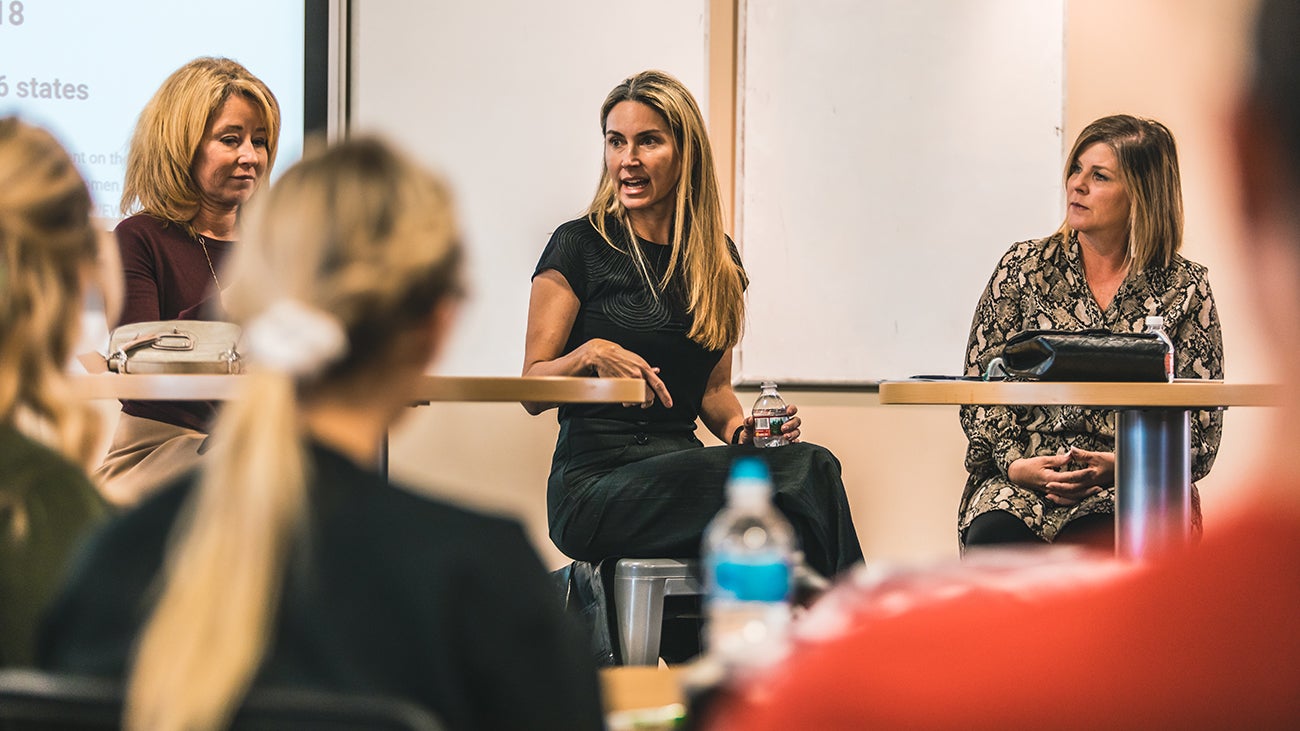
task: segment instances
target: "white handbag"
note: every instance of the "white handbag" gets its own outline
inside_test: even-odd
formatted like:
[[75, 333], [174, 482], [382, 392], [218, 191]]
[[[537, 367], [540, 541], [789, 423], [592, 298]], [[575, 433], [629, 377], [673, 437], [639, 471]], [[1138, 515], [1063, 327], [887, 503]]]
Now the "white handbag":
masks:
[[152, 374], [165, 373], [183, 373], [236, 374], [242, 372], [242, 358], [238, 349], [241, 332], [240, 326], [229, 322], [188, 320], [134, 322], [116, 328], [111, 332], [107, 362], [108, 369], [120, 373]]

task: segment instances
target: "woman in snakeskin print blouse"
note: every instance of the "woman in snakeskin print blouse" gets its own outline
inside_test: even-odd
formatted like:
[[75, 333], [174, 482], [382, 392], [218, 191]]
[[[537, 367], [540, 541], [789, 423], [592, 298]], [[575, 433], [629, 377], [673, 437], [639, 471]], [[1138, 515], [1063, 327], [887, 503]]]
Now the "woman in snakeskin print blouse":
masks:
[[[1181, 257], [1183, 211], [1176, 147], [1170, 131], [1157, 121], [1119, 115], [1098, 119], [1083, 130], [1070, 153], [1065, 171], [1066, 219], [1051, 237], [1014, 244], [1002, 257], [975, 310], [966, 353], [965, 374], [981, 375], [1010, 336], [1027, 329], [1142, 331], [1146, 315], [1161, 315], [1175, 347], [1175, 375], [1180, 378], [1223, 379], [1223, 361], [1220, 325], [1205, 267]], [[1067, 406], [968, 406], [961, 409], [961, 422], [969, 441], [965, 462], [969, 475], [959, 509], [959, 537], [963, 550], [974, 545], [1028, 542], [1063, 542], [1113, 547], [1115, 415], [1110, 411]], [[1222, 418], [1220, 411], [1191, 412], [1191, 458], [1194, 481], [1209, 473], [1220, 441]], [[1199, 495], [1192, 486], [1194, 530], [1200, 527]]]

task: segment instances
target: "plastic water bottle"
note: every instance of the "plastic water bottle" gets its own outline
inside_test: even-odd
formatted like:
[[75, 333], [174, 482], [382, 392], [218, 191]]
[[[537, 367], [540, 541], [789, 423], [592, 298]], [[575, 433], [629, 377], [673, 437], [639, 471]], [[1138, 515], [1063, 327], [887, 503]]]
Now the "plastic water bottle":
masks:
[[707, 617], [706, 644], [710, 658], [717, 661], [728, 675], [768, 666], [784, 657], [788, 646], [794, 561], [797, 556], [793, 529], [771, 503], [772, 486], [766, 463], [754, 456], [735, 461], [727, 486], [727, 503], [706, 528], [703, 550], [707, 585], [706, 608]]
[[1163, 317], [1158, 315], [1148, 315], [1145, 319], [1145, 332], [1156, 334], [1166, 347], [1164, 366], [1167, 381], [1172, 383], [1175, 377], [1174, 366], [1174, 345], [1164, 330]]
[[788, 445], [788, 439], [782, 435], [781, 429], [787, 420], [787, 405], [778, 393], [776, 383], [768, 381], [761, 384], [761, 392], [752, 409], [754, 428], [753, 446], [762, 448]]

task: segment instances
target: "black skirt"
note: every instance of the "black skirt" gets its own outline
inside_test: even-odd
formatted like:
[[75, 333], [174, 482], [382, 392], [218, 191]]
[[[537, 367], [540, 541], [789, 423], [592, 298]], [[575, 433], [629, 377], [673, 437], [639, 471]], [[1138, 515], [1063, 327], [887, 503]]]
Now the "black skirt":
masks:
[[748, 446], [704, 446], [694, 434], [695, 424], [660, 424], [584, 418], [562, 420], [548, 484], [549, 535], [560, 550], [573, 559], [597, 563], [608, 558], [698, 558], [706, 526], [725, 503], [725, 485], [733, 461], [739, 457], [759, 455], [766, 459], [772, 475], [775, 505], [791, 523], [809, 567], [828, 577], [863, 559], [843, 485], [839, 460], [827, 449], [804, 442], [761, 450]]

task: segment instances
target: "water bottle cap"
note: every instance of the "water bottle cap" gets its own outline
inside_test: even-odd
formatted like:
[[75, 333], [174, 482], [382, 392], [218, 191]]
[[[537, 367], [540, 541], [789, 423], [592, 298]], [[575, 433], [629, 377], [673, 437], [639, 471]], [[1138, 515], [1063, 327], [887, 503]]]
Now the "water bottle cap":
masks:
[[757, 457], [747, 457], [736, 460], [733, 464], [731, 474], [726, 486], [728, 501], [733, 504], [755, 507], [769, 500], [772, 490], [769, 471], [765, 462]]
[[730, 476], [732, 480], [746, 480], [744, 479], [770, 481], [770, 473], [765, 461], [757, 457], [742, 457], [733, 462]]
[[1145, 319], [1145, 324], [1148, 326], [1163, 327], [1163, 317], [1159, 315], [1148, 315]]

